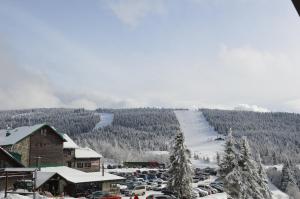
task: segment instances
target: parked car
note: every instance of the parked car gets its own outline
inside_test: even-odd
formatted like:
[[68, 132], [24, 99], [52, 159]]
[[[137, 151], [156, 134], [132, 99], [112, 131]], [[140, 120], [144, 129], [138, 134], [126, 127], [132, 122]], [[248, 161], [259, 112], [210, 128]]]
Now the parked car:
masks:
[[126, 196], [141, 195], [145, 195], [146, 191], [146, 186], [144, 185], [139, 185], [135, 187], [131, 190], [126, 190], [125, 193]]
[[208, 191], [209, 194], [213, 194], [218, 193], [218, 191], [210, 186], [208, 185], [200, 185], [202, 184], [198, 185], [198, 189], [199, 188], [203, 190]]
[[121, 199], [121, 196], [116, 195], [112, 195], [107, 192], [99, 191], [95, 191], [97, 192], [94, 192], [86, 198], [93, 199]]
[[18, 180], [13, 184], [14, 190], [20, 189], [24, 189], [30, 191], [34, 190], [33, 189], [33, 181], [31, 180]]
[[147, 195], [146, 199], [176, 199], [176, 197], [171, 195], [156, 194], [152, 194], [148, 196]]
[[211, 183], [210, 186], [215, 189], [216, 189], [220, 192], [224, 192], [224, 188], [223, 185], [214, 183]]
[[199, 188], [194, 188], [194, 190], [198, 192], [199, 196], [199, 197], [203, 197], [209, 195], [208, 192]]

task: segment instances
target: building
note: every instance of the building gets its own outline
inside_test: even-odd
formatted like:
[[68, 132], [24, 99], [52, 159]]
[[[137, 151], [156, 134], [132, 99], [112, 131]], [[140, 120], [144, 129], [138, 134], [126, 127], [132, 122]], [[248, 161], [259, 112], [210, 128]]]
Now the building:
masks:
[[6, 168], [10, 167], [13, 168], [20, 167], [24, 167], [24, 166], [21, 162], [8, 152], [4, 149], [1, 146], [0, 149], [0, 169], [2, 168]]
[[36, 124], [38, 125], [20, 127], [13, 129], [0, 130], [0, 146], [14, 156], [20, 162], [26, 167], [32, 167], [37, 165], [38, 159], [40, 166], [62, 166], [64, 162], [63, 159], [63, 144], [65, 140], [62, 134], [56, 131], [56, 129], [46, 124]]
[[63, 135], [66, 141], [63, 146], [64, 160], [64, 165], [68, 167], [77, 169], [86, 172], [96, 172], [100, 171], [101, 164], [100, 161], [102, 157], [100, 154], [93, 150], [89, 148], [82, 148], [77, 145], [67, 134]]
[[70, 196], [76, 197], [87, 192], [98, 191], [100, 190], [113, 193], [117, 193], [119, 191], [116, 185], [117, 184], [125, 180], [124, 178], [111, 174], [104, 172], [105, 171], [99, 172], [90, 172], [88, 173], [64, 166], [58, 167], [48, 167], [42, 168], [37, 174], [37, 188], [41, 191], [46, 191], [50, 192], [54, 195], [60, 195], [63, 193]]

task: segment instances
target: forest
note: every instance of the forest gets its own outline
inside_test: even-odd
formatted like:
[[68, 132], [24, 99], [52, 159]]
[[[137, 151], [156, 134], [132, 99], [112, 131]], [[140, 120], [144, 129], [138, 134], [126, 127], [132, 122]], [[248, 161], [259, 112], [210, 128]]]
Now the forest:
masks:
[[81, 145], [90, 147], [102, 152], [105, 157], [121, 160], [131, 160], [135, 158], [148, 158], [142, 155], [143, 151], [165, 151], [169, 150], [170, 142], [180, 128], [178, 121], [173, 110], [169, 109], [145, 108], [138, 109], [98, 109], [97, 112], [114, 113], [114, 119], [112, 125], [107, 127], [98, 129], [86, 134], [82, 134], [74, 139]]
[[94, 127], [96, 123], [100, 121], [99, 116], [95, 115], [94, 111], [90, 111], [83, 109], [76, 109], [54, 108], [43, 108], [39, 109], [14, 110], [6, 111], [0, 111], [0, 130], [8, 127], [13, 128], [23, 126], [27, 126], [42, 123], [46, 123], [53, 126], [60, 132], [69, 134], [73, 137], [79, 134], [90, 132]]
[[226, 135], [229, 129], [232, 127], [233, 135], [238, 138], [245, 136], [248, 138], [251, 148], [255, 153], [259, 153], [263, 160], [263, 164], [270, 164], [275, 165], [285, 161], [286, 157], [290, 158], [292, 162], [300, 163], [300, 114], [279, 112], [273, 113], [271, 112], [265, 113], [246, 111], [234, 111], [210, 109], [200, 109], [211, 126], [213, 126], [216, 131], [221, 134]]

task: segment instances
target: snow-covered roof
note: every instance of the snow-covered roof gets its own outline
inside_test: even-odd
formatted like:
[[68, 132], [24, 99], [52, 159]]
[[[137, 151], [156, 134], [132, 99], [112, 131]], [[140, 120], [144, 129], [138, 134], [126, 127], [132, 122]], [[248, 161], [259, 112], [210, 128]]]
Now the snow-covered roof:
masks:
[[41, 171], [44, 172], [56, 173], [68, 181], [77, 184], [75, 183], [94, 182], [113, 181], [121, 180], [124, 180], [124, 178], [105, 172], [104, 175], [105, 176], [102, 176], [102, 172], [91, 172], [89, 173], [81, 171], [64, 166], [60, 166], [58, 167], [49, 167], [41, 168]]
[[41, 186], [42, 185], [47, 181], [53, 176], [57, 173], [53, 172], [44, 172], [38, 171], [37, 174], [36, 186], [37, 188]]
[[75, 158], [100, 158], [103, 156], [101, 155], [95, 151], [89, 148], [76, 148], [75, 151]]
[[[1, 129], [0, 132], [0, 146], [11, 145], [16, 143], [20, 141], [26, 137], [30, 135], [34, 132], [45, 126], [49, 126], [51, 128], [63, 139], [64, 139], [61, 134], [56, 131], [53, 127], [46, 124], [35, 124], [37, 125], [29, 126], [24, 126], [13, 129], [8, 130], [6, 129]], [[8, 137], [7, 134], [7, 133], [9, 133]]]
[[66, 134], [63, 134], [64, 139], [66, 140], [63, 144], [63, 148], [75, 149], [80, 147]]

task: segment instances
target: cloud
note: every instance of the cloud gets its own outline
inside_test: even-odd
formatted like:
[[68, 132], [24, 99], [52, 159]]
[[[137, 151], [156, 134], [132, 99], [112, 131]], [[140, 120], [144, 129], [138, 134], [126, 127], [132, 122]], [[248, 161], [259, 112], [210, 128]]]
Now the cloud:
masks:
[[267, 109], [256, 105], [240, 104], [233, 109], [235, 110], [243, 111], [247, 111], [262, 112], [271, 112]]
[[120, 21], [127, 25], [131, 27], [135, 27], [139, 25], [139, 24], [146, 16], [151, 15], [159, 15], [165, 12], [165, 8], [164, 4], [165, 0], [108, 0], [106, 1], [109, 7], [116, 16], [117, 16]]
[[51, 87], [48, 83], [47, 78], [41, 75], [34, 74], [20, 67], [18, 67], [16, 63], [14, 63], [2, 45], [0, 44], [0, 102], [0, 109], [12, 109], [21, 108], [44, 107], [55, 107], [60, 105], [60, 100], [55, 96], [54, 92]]

